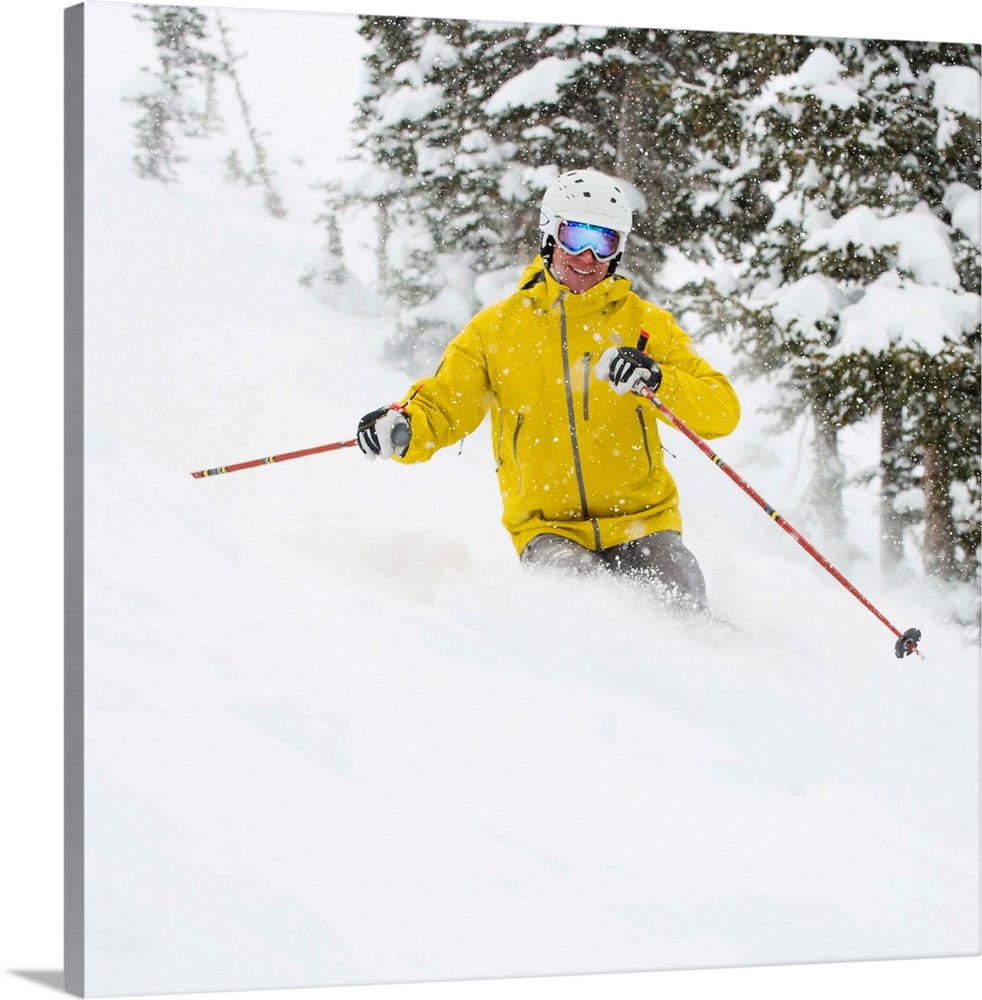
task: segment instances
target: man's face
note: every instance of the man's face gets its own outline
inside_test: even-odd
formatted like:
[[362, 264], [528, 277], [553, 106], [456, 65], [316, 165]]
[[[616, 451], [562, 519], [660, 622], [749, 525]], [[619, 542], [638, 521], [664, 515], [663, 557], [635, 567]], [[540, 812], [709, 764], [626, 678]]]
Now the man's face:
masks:
[[592, 250], [588, 248], [574, 255], [566, 251], [558, 242], [553, 249], [551, 269], [553, 276], [575, 294], [583, 293], [596, 285], [607, 276], [610, 261], [598, 261]]

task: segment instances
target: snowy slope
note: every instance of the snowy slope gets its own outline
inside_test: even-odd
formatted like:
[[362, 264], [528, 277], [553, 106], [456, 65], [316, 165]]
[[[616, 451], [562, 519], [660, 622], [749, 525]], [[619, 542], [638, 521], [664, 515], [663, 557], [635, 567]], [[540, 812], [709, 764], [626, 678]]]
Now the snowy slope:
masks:
[[[313, 136], [339, 94], [269, 87], [258, 54], [303, 41], [356, 71], [354, 41], [340, 31], [278, 33], [240, 11], [234, 23], [252, 53], [241, 67], [292, 214], [282, 221], [263, 212], [258, 194], [221, 181], [222, 137], [191, 147], [179, 186], [142, 182], [130, 171], [132, 106], [124, 105], [141, 29], [117, 6], [91, 6], [106, 28], [93, 47], [87, 156], [86, 419], [87, 972], [91, 994], [106, 995], [971, 954], [978, 952], [978, 645], [952, 618], [971, 611], [970, 599], [915, 583], [887, 592], [876, 576], [872, 495], [849, 494], [853, 546], [870, 554], [846, 572], [901, 628], [921, 627], [926, 660], [894, 658], [893, 636], [685, 440], [665, 433], [683, 498], [688, 541], [704, 564], [714, 605], [741, 633], [692, 634], [623, 582], [578, 582], [522, 574], [503, 528], [485, 427], [420, 468], [367, 462], [355, 448], [200, 481], [190, 471], [349, 438], [361, 413], [401, 395], [410, 377], [387, 366], [380, 352], [390, 321], [297, 282], [319, 245], [312, 188], [345, 151], [336, 127], [319, 149]], [[743, 385], [744, 424], [717, 449], [794, 523], [808, 469], [799, 438], [766, 439], [758, 409], [765, 389]], [[863, 462], [871, 442], [856, 435], [851, 460]], [[370, 233], [351, 232], [356, 261], [367, 245]]]

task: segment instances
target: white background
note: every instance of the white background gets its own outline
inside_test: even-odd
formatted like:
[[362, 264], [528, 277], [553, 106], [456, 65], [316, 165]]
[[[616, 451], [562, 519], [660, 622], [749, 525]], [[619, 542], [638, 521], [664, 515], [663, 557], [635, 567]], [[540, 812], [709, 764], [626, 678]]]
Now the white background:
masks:
[[[5, 527], [3, 566], [4, 685], [0, 700], [0, 769], [3, 807], [0, 894], [0, 992], [5, 997], [44, 997], [62, 969], [62, 711], [61, 561], [62, 557], [62, 103], [63, 3], [35, 0], [18, 6], [4, 18], [3, 144], [4, 330], [6, 345], [0, 401], [4, 434], [2, 495]], [[769, 997], [973, 997], [982, 995], [982, 961], [964, 959], [556, 979], [305, 991], [329, 997], [472, 1000], [478, 998], [632, 998], [656, 994], [671, 999], [727, 995]], [[838, 1], [793, 9], [781, 3], [705, 4], [672, 14], [656, 26], [714, 30], [763, 30], [835, 35], [923, 38], [979, 43], [982, 39], [982, 14], [969, 15], [931, 5], [883, 14]], [[233, 6], [327, 11], [493, 17], [497, 19], [637, 23], [642, 19], [625, 5], [615, 10], [578, 0], [537, 10], [510, 0], [453, 5], [445, 0], [295, 5], [268, 1]]]

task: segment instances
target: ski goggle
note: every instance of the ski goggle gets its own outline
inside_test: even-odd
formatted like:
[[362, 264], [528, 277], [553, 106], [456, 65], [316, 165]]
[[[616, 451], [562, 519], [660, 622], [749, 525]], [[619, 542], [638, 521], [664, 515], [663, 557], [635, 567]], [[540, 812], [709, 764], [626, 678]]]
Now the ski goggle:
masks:
[[588, 249], [592, 250], [598, 261], [608, 261], [617, 254], [621, 243], [621, 234], [613, 229], [577, 222], [563, 220], [557, 229], [557, 238], [564, 250], [573, 255], [577, 255]]

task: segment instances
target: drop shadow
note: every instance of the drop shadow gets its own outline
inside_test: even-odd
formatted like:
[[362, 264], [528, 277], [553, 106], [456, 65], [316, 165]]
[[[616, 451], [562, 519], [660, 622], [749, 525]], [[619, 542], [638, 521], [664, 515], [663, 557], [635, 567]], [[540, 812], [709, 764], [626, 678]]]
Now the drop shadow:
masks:
[[63, 993], [65, 992], [65, 974], [63, 969], [51, 970], [29, 970], [9, 969], [9, 973], [38, 983]]

